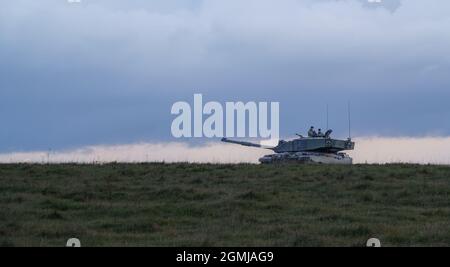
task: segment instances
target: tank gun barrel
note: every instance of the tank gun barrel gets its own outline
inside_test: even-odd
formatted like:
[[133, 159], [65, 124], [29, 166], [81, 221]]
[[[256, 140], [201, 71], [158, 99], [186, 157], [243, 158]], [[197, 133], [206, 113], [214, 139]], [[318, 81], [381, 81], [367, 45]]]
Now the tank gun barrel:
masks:
[[267, 147], [262, 145], [249, 142], [240, 141], [232, 140], [231, 140], [227, 138], [222, 138], [221, 141], [224, 142], [236, 144], [244, 146], [255, 147], [269, 149], [273, 150], [273, 148], [271, 147]]

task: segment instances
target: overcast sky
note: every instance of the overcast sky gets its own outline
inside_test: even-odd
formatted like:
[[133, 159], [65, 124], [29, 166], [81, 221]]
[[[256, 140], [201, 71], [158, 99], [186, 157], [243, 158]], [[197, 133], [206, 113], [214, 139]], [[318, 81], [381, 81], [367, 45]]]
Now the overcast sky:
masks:
[[167, 142], [188, 140], [175, 140], [171, 137], [170, 126], [174, 116], [169, 113], [174, 101], [193, 101], [193, 93], [202, 93], [206, 101], [280, 101], [280, 135], [285, 137], [304, 131], [311, 125], [325, 127], [325, 107], [329, 103], [330, 125], [338, 136], [347, 136], [347, 101], [352, 101], [353, 135], [358, 136], [413, 137], [450, 135], [450, 0], [384, 0], [377, 5], [361, 0], [272, 0], [181, 1], [117, 0], [83, 0], [78, 4], [60, 0], [0, 0], [0, 152], [68, 149], [91, 145], [126, 144], [140, 142]]

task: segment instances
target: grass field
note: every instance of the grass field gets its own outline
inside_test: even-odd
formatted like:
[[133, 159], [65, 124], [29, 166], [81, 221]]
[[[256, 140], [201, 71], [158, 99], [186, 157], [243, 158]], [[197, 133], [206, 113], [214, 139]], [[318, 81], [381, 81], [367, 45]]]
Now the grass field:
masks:
[[450, 166], [393, 165], [315, 166], [290, 165], [266, 166], [258, 165], [154, 164], [60, 165], [0, 165], [0, 246], [64, 246], [69, 237], [79, 238], [83, 246], [363, 246], [369, 237], [379, 238], [384, 246], [450, 246]]

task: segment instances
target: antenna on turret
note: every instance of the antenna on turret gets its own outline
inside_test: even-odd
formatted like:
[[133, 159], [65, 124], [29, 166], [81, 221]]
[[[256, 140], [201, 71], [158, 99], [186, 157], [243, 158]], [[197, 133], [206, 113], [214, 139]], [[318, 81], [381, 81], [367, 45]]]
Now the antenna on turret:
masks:
[[328, 104], [327, 102], [326, 109], [326, 129], [329, 130], [329, 111]]
[[350, 105], [350, 101], [348, 101], [348, 137], [350, 141], [351, 138], [351, 120]]

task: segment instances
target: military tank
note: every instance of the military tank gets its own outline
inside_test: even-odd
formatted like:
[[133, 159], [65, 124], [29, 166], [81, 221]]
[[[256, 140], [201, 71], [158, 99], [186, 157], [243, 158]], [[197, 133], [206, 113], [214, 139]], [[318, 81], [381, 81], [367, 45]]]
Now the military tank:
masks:
[[298, 163], [307, 164], [311, 163], [326, 164], [352, 164], [352, 158], [342, 151], [354, 149], [355, 144], [350, 137], [346, 140], [334, 139], [330, 137], [332, 130], [328, 130], [325, 134], [318, 135], [310, 132], [307, 137], [297, 134], [298, 138], [287, 141], [281, 139], [276, 147], [269, 147], [253, 143], [233, 140], [226, 138], [222, 138], [222, 142], [237, 144], [245, 146], [269, 149], [276, 153], [263, 156], [258, 160], [263, 164], [290, 163]]

